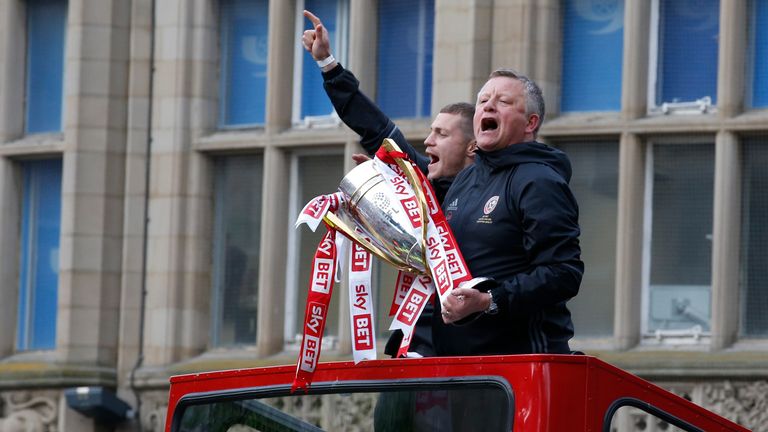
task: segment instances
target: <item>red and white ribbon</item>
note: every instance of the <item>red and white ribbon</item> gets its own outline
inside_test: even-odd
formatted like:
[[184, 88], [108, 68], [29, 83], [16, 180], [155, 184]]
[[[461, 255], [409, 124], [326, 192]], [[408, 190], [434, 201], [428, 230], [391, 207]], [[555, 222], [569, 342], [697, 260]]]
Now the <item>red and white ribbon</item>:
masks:
[[292, 387], [292, 391], [302, 388], [307, 389], [312, 380], [320, 354], [322, 337], [327, 319], [328, 308], [332, 294], [337, 254], [335, 239], [335, 230], [329, 229], [317, 247], [312, 266], [312, 272], [305, 312], [302, 342], [298, 358], [296, 375]]
[[[371, 283], [371, 275], [372, 257], [370, 253], [356, 242], [351, 242], [348, 273], [349, 287], [349, 302], [351, 325], [354, 364], [364, 360], [375, 360], [377, 355], [374, 325], [375, 321]], [[357, 233], [364, 237], [363, 231], [356, 229]]]

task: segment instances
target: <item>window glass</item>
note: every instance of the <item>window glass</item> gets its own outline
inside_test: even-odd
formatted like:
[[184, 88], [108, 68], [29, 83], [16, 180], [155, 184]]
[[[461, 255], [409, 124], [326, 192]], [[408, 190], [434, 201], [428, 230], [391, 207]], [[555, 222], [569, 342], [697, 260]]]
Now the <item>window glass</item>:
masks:
[[453, 431], [510, 431], [512, 422], [512, 396], [509, 391], [494, 383], [461, 382], [452, 384], [444, 383], [411, 384], [403, 383], [396, 387], [371, 384], [362, 389], [360, 383], [354, 388], [337, 383], [329, 394], [297, 392], [289, 396], [255, 397], [235, 399], [221, 397], [216, 400], [207, 400], [177, 409], [173, 431], [188, 432], [201, 430], [214, 431], [381, 431], [419, 431], [428, 432]]
[[645, 204], [651, 206], [652, 211], [651, 222], [649, 291], [648, 330], [669, 330], [698, 329], [708, 332], [710, 324], [711, 270], [714, 170], [714, 146], [710, 144], [654, 144], [652, 150], [652, 202]]
[[212, 319], [212, 346], [229, 346], [256, 343], [258, 307], [258, 289], [262, 201], [263, 159], [261, 155], [220, 157], [215, 161], [214, 232], [214, 247]]
[[712, 104], [716, 103], [719, 24], [719, 0], [659, 0], [658, 45], [656, 94], [656, 106], [666, 102], [694, 101], [704, 97], [710, 97]]
[[[335, 111], [323, 87], [323, 81], [321, 73], [315, 61], [309, 52], [301, 48], [302, 53], [301, 100], [300, 119], [309, 116], [326, 116], [330, 115]], [[311, 11], [322, 20], [325, 28], [328, 32], [334, 55], [339, 61], [343, 61], [346, 43], [348, 8], [348, 0], [304, 0], [304, 9]], [[301, 16], [304, 30], [312, 28], [312, 22]]]
[[21, 351], [47, 349], [55, 348], [58, 287], [60, 220], [61, 218], [61, 191], [62, 169], [61, 159], [31, 161], [22, 163], [23, 182], [22, 201], [21, 250], [19, 281], [19, 303], [17, 333], [17, 349]]
[[752, 50], [753, 75], [752, 80], [752, 107], [768, 107], [768, 1], [764, 0], [753, 0], [751, 17], [753, 21], [751, 46]]
[[768, 142], [764, 139], [745, 142], [743, 155], [744, 165], [743, 177], [742, 222], [741, 282], [742, 286], [742, 334], [749, 336], [768, 336], [768, 265], [768, 217], [768, 172], [765, 168], [765, 162], [768, 158]]
[[597, 1], [581, 0], [564, 0], [563, 5], [562, 87], [561, 111], [620, 111], [623, 40], [624, 8], [624, 0]]
[[268, 35], [268, 0], [221, 0], [221, 89], [220, 122], [223, 126], [260, 125], [265, 122], [265, 112], [267, 73]]
[[579, 293], [568, 305], [574, 324], [576, 335], [580, 337], [610, 336], [613, 332], [617, 211], [618, 161], [618, 146], [616, 142], [591, 142], [558, 143], [558, 147], [567, 153], [571, 161], [573, 174], [570, 185], [579, 205], [579, 222], [581, 230], [580, 239], [582, 258], [588, 269], [584, 274]]
[[430, 117], [432, 85], [434, 22], [434, 0], [391, 0], [378, 2], [378, 76], [376, 98], [377, 103], [389, 117]]
[[[332, 193], [337, 190], [344, 173], [343, 158], [341, 154], [328, 155], [298, 156], [296, 161], [298, 165], [296, 183], [297, 194], [293, 199], [297, 200], [298, 212], [313, 198], [320, 195]], [[312, 268], [312, 260], [318, 245], [326, 231], [322, 223], [314, 233], [303, 225], [296, 229], [298, 249], [298, 256], [291, 258], [298, 268], [296, 284], [297, 297], [294, 307], [294, 320], [293, 324], [294, 333], [300, 334], [303, 327], [304, 314]], [[338, 289], [338, 284], [335, 284], [331, 302], [329, 306], [325, 330], [325, 336], [338, 336], [339, 310], [340, 301], [348, 302], [346, 296], [341, 294]]]
[[62, 0], [27, 0], [27, 40], [26, 133], [32, 133], [61, 131], [62, 115], [64, 55], [67, 2]]

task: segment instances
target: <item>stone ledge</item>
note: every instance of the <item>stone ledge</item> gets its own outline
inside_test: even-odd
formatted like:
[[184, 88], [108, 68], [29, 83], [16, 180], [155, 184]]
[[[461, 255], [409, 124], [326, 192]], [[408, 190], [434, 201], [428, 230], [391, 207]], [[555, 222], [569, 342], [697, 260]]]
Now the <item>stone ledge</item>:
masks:
[[6, 362], [0, 363], [0, 390], [23, 388], [46, 388], [80, 386], [96, 386], [117, 387], [117, 381], [116, 370], [112, 368], [43, 362]]
[[616, 352], [610, 351], [591, 351], [586, 353], [597, 357], [606, 362], [649, 380], [686, 379], [702, 378], [706, 379], [745, 378], [755, 379], [768, 377], [768, 356], [765, 352], [749, 351], [718, 352], [690, 351], [643, 350], [639, 351]]

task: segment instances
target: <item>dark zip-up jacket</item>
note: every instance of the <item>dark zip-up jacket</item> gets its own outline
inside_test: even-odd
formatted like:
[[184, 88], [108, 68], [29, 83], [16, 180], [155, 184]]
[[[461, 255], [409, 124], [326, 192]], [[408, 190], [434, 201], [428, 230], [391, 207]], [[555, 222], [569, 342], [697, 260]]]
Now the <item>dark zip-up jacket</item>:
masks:
[[445, 325], [437, 312], [433, 318], [433, 341], [438, 355], [512, 354], [519, 353], [570, 353], [568, 342], [575, 332], [566, 302], [578, 293], [584, 267], [580, 257], [578, 214], [577, 203], [568, 185], [571, 174], [570, 162], [563, 152], [538, 142], [513, 144], [505, 149], [492, 152], [476, 151], [475, 163], [459, 173], [445, 197], [443, 209], [472, 275], [490, 277], [497, 281], [490, 290], [499, 309], [496, 315], [479, 314], [475, 320], [463, 325]]
[[[397, 126], [380, 110], [378, 106], [359, 90], [359, 82], [353, 74], [339, 64], [329, 71], [322, 73], [324, 81], [323, 86], [341, 120], [361, 137], [360, 143], [369, 155], [373, 157], [385, 138], [391, 138], [417, 165], [422, 172], [426, 174], [429, 158], [417, 152], [405, 138]], [[432, 305], [428, 304], [417, 322], [411, 342], [410, 349], [424, 356], [433, 356], [431, 325]], [[440, 203], [454, 178], [443, 178], [432, 181], [436, 196]], [[391, 355], [396, 353], [402, 339], [402, 332], [396, 331], [387, 342], [385, 353]]]

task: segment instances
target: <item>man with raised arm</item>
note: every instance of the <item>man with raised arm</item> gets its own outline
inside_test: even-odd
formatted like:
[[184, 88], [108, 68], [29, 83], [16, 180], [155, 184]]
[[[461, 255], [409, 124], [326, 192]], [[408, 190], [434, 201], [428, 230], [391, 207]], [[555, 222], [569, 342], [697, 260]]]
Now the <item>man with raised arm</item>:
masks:
[[[324, 81], [323, 85], [336, 111], [343, 122], [361, 137], [360, 143], [370, 156], [374, 155], [385, 138], [391, 138], [428, 177], [440, 202], [455, 176], [465, 167], [472, 164], [474, 152], [474, 137], [472, 127], [474, 105], [467, 103], [450, 104], [442, 108], [431, 124], [431, 132], [425, 140], [426, 156], [419, 154], [405, 138], [400, 130], [379, 108], [375, 103], [359, 90], [359, 82], [351, 72], [343, 67], [332, 55], [328, 33], [320, 19], [306, 9], [303, 15], [312, 22], [313, 28], [303, 32], [301, 40], [305, 49], [311, 53], [321, 70]], [[416, 326], [410, 349], [423, 356], [434, 356], [431, 340], [431, 305], [427, 305]], [[385, 352], [393, 356], [397, 351], [402, 335], [401, 331], [396, 331], [388, 342]], [[368, 156], [357, 154], [352, 157], [360, 164]]]

